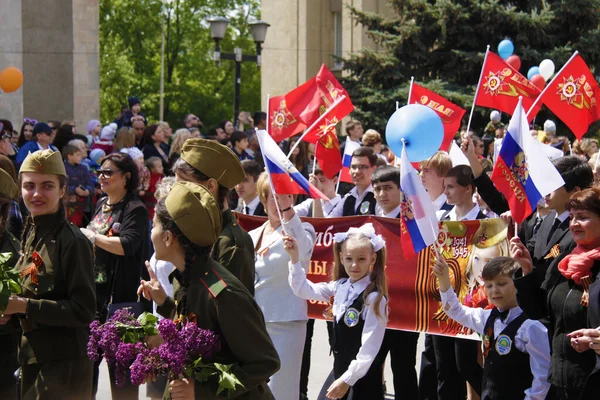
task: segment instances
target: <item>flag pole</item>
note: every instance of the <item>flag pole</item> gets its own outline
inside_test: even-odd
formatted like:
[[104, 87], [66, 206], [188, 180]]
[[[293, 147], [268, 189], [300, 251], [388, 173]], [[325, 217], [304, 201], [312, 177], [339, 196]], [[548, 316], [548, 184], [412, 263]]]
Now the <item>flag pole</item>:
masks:
[[480, 89], [481, 83], [485, 69], [485, 67], [487, 59], [489, 52], [490, 46], [488, 45], [486, 49], [486, 51], [480, 75], [476, 90], [472, 107], [470, 113], [468, 121], [467, 130], [467, 134], [469, 134], [470, 130], [471, 123], [474, 111], [476, 100]]
[[399, 102], [398, 101], [394, 102], [396, 103], [396, 109], [397, 111], [400, 107], [399, 106]]
[[293, 152], [300, 143], [304, 137], [322, 121], [328, 114], [332, 110], [336, 107], [343, 101], [347, 98], [344, 94], [335, 100], [335, 101], [323, 114], [319, 116], [315, 122], [307, 129], [305, 131], [292, 147], [288, 153], [287, 158], [289, 159]]
[[341, 171], [338, 175], [338, 179], [336, 185], [336, 195], [338, 194], [339, 190], [340, 183], [340, 179]]
[[407, 102], [407, 106], [408, 104], [409, 106], [412, 93], [413, 86], [414, 80], [414, 76], [411, 76], [411, 78], [409, 90]]
[[313, 160], [312, 172], [311, 172], [313, 175], [316, 168], [317, 159], [316, 156], [317, 147], [319, 143], [319, 141], [318, 140], [315, 144], [315, 152]]
[[569, 59], [563, 66], [555, 75], [552, 80], [548, 83], [546, 85], [529, 109], [526, 114], [528, 118], [530, 113], [537, 105], [545, 93], [551, 86], [555, 80], [568, 65], [578, 54], [578, 51], [575, 51], [571, 57]]
[[[266, 171], [268, 176], [270, 188], [277, 211], [281, 225], [283, 226], [283, 222], [284, 222], [281, 211], [279, 207], [273, 182], [272, 183], [271, 175], [266, 158], [265, 153], [261, 147], [261, 152]], [[270, 94], [267, 94], [267, 109], [269, 108]], [[269, 135], [269, 125], [271, 124], [266, 124], [266, 131]], [[259, 140], [259, 145], [261, 145], [262, 140]], [[283, 227], [282, 232], [283, 234]]]

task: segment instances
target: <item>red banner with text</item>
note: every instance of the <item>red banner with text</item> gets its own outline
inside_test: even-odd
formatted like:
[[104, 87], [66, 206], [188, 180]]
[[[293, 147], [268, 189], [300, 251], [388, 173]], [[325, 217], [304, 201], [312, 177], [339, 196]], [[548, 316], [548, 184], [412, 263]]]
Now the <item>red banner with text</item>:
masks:
[[[469, 331], [447, 317], [442, 308], [436, 279], [429, 268], [436, 255], [431, 247], [422, 251], [415, 257], [405, 261], [400, 243], [400, 219], [369, 216], [336, 218], [301, 218], [305, 222], [309, 222], [314, 226], [317, 237], [310, 266], [306, 276], [313, 282], [329, 281], [329, 274], [333, 264], [333, 235], [337, 232], [345, 232], [351, 227], [357, 227], [369, 222], [373, 224], [375, 231], [383, 236], [386, 241], [387, 261], [386, 274], [388, 286], [390, 314], [388, 328], [454, 336], [471, 335]], [[488, 260], [495, 256], [508, 256], [507, 227], [500, 218], [474, 221], [446, 222], [440, 223], [440, 232], [437, 243], [438, 250], [448, 262], [455, 291], [464, 304], [473, 307], [487, 307], [488, 303], [481, 284], [481, 270]], [[257, 228], [265, 222], [265, 218], [238, 214], [239, 223], [247, 231]], [[323, 319], [322, 313], [329, 304], [321, 302], [309, 301], [309, 317]]]

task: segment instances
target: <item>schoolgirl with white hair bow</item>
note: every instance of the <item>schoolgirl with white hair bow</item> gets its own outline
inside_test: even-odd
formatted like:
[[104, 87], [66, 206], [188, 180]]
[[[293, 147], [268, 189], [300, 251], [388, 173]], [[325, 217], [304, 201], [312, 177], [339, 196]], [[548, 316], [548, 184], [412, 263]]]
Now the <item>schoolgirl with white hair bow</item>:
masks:
[[384, 337], [387, 321], [387, 286], [385, 274], [386, 253], [385, 242], [381, 236], [376, 234], [372, 224], [368, 223], [359, 228], [350, 228], [347, 232], [334, 234], [334, 266], [331, 272], [331, 282], [313, 283], [308, 280], [299, 260], [298, 246], [292, 236], [284, 235], [284, 248], [290, 256], [289, 269], [289, 282], [295, 295], [305, 299], [329, 302], [330, 297], [334, 296], [332, 311], [334, 319], [334, 330], [332, 349], [334, 356], [334, 372], [335, 380], [327, 390], [327, 399], [347, 399], [351, 388], [353, 400], [372, 399], [383, 399], [382, 372], [383, 359], [377, 356]]

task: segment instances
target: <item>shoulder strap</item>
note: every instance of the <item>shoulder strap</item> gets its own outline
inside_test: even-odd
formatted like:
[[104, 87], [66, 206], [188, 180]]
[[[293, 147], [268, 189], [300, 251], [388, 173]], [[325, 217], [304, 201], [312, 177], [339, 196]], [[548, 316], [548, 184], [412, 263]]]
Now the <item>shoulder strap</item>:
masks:
[[215, 298], [228, 286], [227, 284], [218, 274], [212, 267], [209, 267], [204, 276], [200, 278], [201, 281], [207, 289], [211, 295]]

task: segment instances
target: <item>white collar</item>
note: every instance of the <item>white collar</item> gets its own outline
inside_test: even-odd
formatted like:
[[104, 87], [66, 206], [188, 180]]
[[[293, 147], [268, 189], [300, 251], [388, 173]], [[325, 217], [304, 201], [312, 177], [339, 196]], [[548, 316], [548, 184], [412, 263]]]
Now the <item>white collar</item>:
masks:
[[565, 212], [560, 213], [562, 214], [556, 216], [556, 219], [559, 219], [561, 223], [565, 221], [565, 220], [569, 218], [570, 214], [571, 213], [567, 210], [563, 211]]
[[252, 214], [257, 207], [260, 200], [258, 196], [256, 196], [252, 201], [247, 204], [243, 201], [242, 201], [244, 208], [244, 213], [245, 211], [245, 207], [248, 207], [249, 211], [249, 214]]
[[355, 185], [350, 191], [349, 194], [350, 195], [354, 197], [358, 200], [357, 203], [365, 197], [367, 193], [372, 192], [373, 192], [372, 184], [371, 183], [359, 197], [358, 192], [358, 191]]
[[397, 218], [395, 217], [399, 215], [401, 209], [401, 205], [398, 205], [397, 207], [390, 212], [386, 214], [384, 212], [381, 208], [381, 211], [380, 216], [391, 218]]
[[446, 203], [447, 199], [446, 195], [443, 192], [441, 195], [436, 198], [433, 202], [434, 206], [436, 211], [439, 211], [444, 204]]
[[336, 196], [325, 202], [324, 205], [326, 204], [327, 205], [333, 207], [331, 208], [335, 207], [340, 200], [342, 195], [336, 194]]
[[348, 279], [346, 283], [348, 285], [352, 288], [353, 292], [359, 294], [363, 292], [367, 287], [371, 281], [370, 278], [370, 274], [368, 274], [356, 282], [352, 283], [348, 277]]
[[[480, 211], [480, 208], [478, 204], [474, 204], [474, 207], [462, 218], [459, 220], [476, 220], [478, 215]], [[448, 215], [450, 217], [450, 221], [458, 221], [456, 213], [456, 206], [451, 209]]]

